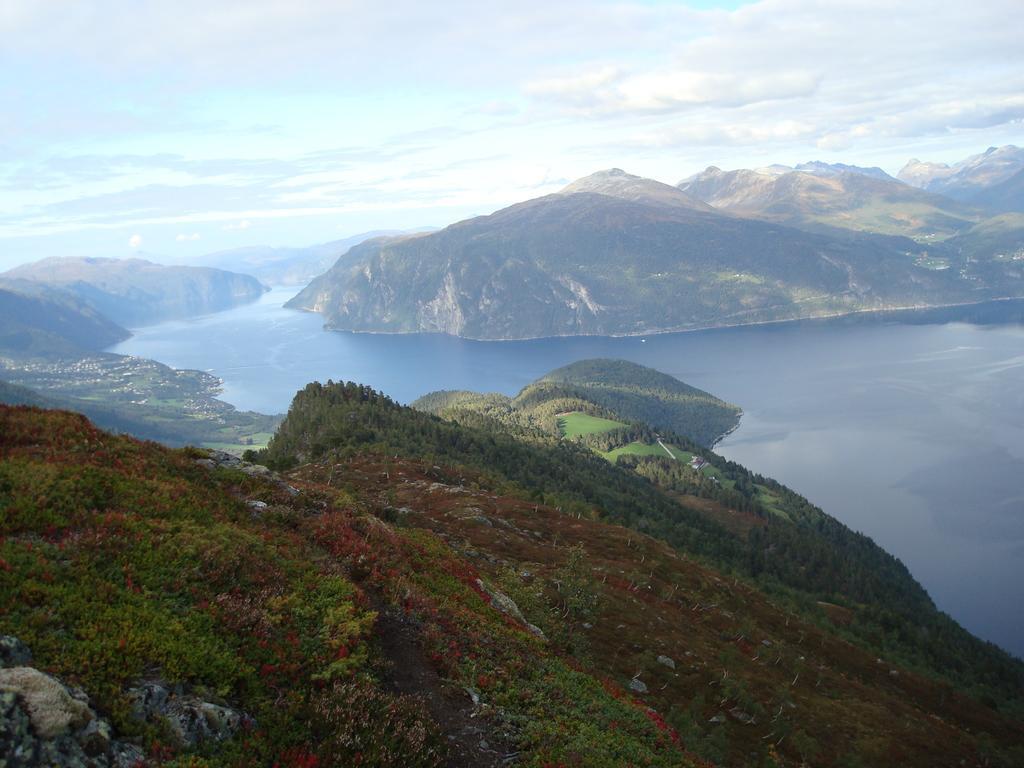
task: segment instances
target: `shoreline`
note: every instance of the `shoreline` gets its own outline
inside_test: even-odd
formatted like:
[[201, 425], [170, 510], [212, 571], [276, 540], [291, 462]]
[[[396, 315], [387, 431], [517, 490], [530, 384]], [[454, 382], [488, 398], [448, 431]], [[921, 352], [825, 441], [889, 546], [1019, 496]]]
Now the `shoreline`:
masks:
[[[358, 330], [332, 327], [326, 323], [322, 326], [324, 331], [365, 335], [397, 336], [428, 335], [445, 336], [466, 341], [489, 343], [522, 342], [582, 338], [624, 339], [687, 333], [692, 333], [783, 324], [834, 320], [848, 317], [910, 313], [947, 310], [1017, 301], [1024, 302], [1024, 296], [1007, 296], [974, 301], [945, 304], [928, 304], [854, 310], [802, 317], [754, 321], [695, 327], [656, 329], [624, 333], [592, 333], [560, 334], [544, 336], [529, 336], [509, 338], [494, 338], [463, 336], [441, 331], [420, 330], [406, 331], [372, 330]], [[311, 314], [322, 314], [313, 310], [297, 307], [282, 307]]]

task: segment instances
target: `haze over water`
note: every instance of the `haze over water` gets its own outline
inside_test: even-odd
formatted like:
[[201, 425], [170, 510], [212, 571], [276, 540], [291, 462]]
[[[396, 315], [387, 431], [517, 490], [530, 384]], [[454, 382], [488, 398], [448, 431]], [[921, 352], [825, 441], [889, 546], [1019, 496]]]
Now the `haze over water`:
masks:
[[636, 338], [581, 337], [518, 342], [476, 342], [435, 335], [378, 335], [323, 332], [321, 317], [280, 308], [295, 290], [278, 288], [254, 304], [220, 314], [144, 328], [110, 351], [153, 358], [175, 367], [208, 370], [224, 379], [223, 399], [241, 408], [271, 413], [285, 411], [296, 390], [313, 380], [349, 380], [372, 385], [404, 403], [435, 389], [466, 389], [512, 393], [552, 368], [587, 357], [620, 357], [657, 368], [743, 407], [741, 427], [716, 447], [718, 452], [795, 489], [852, 528], [865, 532], [903, 560], [939, 606], [975, 633], [1024, 657], [1024, 324], [910, 324], [902, 322], [826, 322], [792, 323]]

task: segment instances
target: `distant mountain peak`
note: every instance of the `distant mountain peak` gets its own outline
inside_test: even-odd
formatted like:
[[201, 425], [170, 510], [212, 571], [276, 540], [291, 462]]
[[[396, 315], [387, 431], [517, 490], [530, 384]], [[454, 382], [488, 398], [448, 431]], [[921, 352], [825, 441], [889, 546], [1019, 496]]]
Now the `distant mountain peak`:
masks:
[[700, 211], [713, 212], [713, 208], [697, 198], [673, 186], [651, 179], [631, 174], [619, 168], [612, 168], [596, 172], [572, 182], [561, 190], [560, 194], [567, 195], [584, 193], [599, 194], [631, 201], [666, 205]]
[[894, 180], [894, 178], [877, 166], [866, 167], [841, 163], [830, 163], [816, 160], [798, 164], [794, 167], [796, 171], [810, 173], [822, 176], [834, 176], [844, 173], [853, 173], [875, 178], [887, 180]]
[[999, 188], [1024, 170], [1024, 150], [1014, 145], [1005, 145], [1000, 147], [989, 147], [984, 152], [970, 156], [952, 165], [946, 163], [922, 161], [915, 158], [909, 161], [898, 174], [899, 180], [931, 192], [941, 193], [957, 200], [972, 203], [981, 203], [991, 210], [1021, 210], [1020, 194], [1011, 189], [1000, 192]]

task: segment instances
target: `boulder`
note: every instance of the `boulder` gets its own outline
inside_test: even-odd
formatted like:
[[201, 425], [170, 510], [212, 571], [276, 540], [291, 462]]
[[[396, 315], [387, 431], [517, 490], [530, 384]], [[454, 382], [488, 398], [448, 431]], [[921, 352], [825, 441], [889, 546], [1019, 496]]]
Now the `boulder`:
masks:
[[658, 663], [670, 668], [674, 670], [676, 667], [674, 660], [667, 656], [663, 655], [659, 655], [657, 658]]
[[642, 694], [646, 693], [648, 689], [645, 683], [640, 680], [636, 678], [632, 678], [629, 684], [630, 690]]
[[490, 597], [492, 606], [521, 623], [529, 632], [542, 639], [546, 639], [542, 630], [527, 621], [514, 601], [503, 593], [486, 585], [482, 580], [478, 578], [476, 584], [480, 590]]
[[23, 703], [29, 714], [33, 728], [38, 736], [44, 739], [52, 739], [71, 730], [76, 730], [87, 725], [94, 715], [87, 704], [73, 697], [65, 687], [54, 678], [31, 667], [8, 667], [0, 670], [0, 690], [17, 695]]

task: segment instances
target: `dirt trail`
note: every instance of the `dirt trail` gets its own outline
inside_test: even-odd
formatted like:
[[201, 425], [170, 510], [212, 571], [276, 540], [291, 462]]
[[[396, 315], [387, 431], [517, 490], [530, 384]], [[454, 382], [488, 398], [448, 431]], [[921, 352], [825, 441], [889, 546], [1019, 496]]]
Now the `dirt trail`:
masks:
[[423, 700], [430, 715], [448, 741], [450, 754], [445, 768], [494, 768], [512, 765], [516, 762], [516, 753], [510, 750], [493, 732], [487, 723], [473, 716], [475, 708], [467, 693], [446, 688], [433, 666], [425, 656], [418, 643], [416, 630], [400, 614], [382, 606], [379, 610], [375, 630], [377, 644], [390, 664], [381, 676], [384, 684], [396, 693], [416, 696]]

